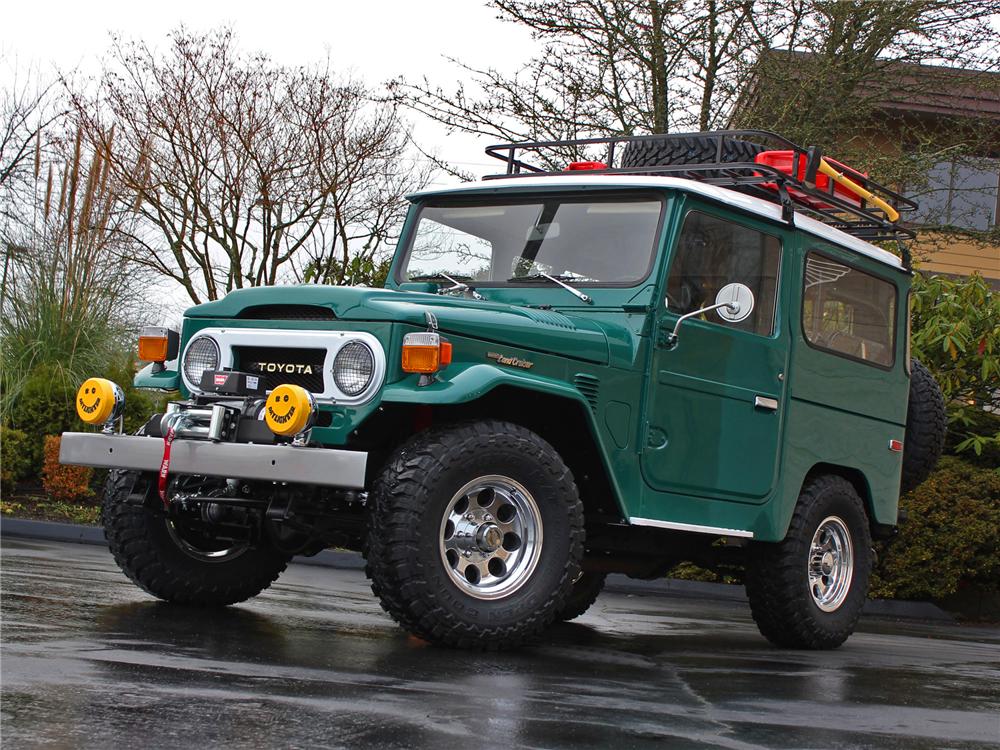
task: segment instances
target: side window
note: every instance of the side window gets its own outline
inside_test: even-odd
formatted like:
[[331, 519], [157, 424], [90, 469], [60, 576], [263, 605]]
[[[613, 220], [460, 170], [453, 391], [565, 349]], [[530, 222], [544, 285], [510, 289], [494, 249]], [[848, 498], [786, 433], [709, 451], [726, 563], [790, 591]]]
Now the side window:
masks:
[[808, 342], [815, 347], [846, 357], [883, 367], [890, 367], [894, 362], [896, 296], [896, 286], [877, 277], [842, 264], [818, 253], [810, 252], [806, 258], [803, 300], [803, 331]]
[[726, 323], [714, 312], [706, 314], [706, 320], [769, 337], [773, 331], [781, 245], [779, 238], [692, 210], [685, 218], [667, 285], [668, 310], [681, 314], [685, 314], [713, 304], [720, 289], [732, 282], [745, 283], [753, 292], [755, 302], [752, 314], [740, 323]]

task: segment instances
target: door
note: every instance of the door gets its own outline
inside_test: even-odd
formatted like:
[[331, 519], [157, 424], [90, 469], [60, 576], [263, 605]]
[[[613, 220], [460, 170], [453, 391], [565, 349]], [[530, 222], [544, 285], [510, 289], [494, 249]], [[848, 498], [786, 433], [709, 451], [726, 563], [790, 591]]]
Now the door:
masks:
[[[659, 491], [747, 502], [762, 502], [772, 490], [778, 468], [788, 336], [777, 317], [782, 249], [779, 232], [711, 210], [694, 208], [686, 213], [672, 257], [666, 288], [666, 299], [660, 301], [647, 396], [646, 433], [641, 464], [644, 477], [651, 488]], [[716, 303], [720, 290], [735, 282], [748, 287], [754, 303], [748, 316], [737, 322], [729, 322], [716, 310], [684, 320], [671, 347], [668, 336], [680, 316]], [[733, 287], [729, 286], [718, 301], [732, 300]]]

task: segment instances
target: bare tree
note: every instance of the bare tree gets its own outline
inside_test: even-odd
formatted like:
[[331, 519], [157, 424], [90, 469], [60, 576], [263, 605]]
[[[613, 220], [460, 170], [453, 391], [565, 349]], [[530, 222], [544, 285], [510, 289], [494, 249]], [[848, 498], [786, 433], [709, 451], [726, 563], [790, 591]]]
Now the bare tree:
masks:
[[[993, 86], [988, 73], [1000, 67], [1000, 51], [995, 44], [1000, 0], [973, 0], [959, 4], [946, 0], [914, 0], [873, 3], [860, 0], [838, 0], [834, 2], [817, 2], [803, 20], [794, 44], [784, 44], [782, 50], [769, 50], [760, 56], [744, 85], [744, 95], [731, 119], [739, 126], [775, 126], [802, 142], [845, 145], [863, 131], [862, 124], [871, 122], [875, 113], [890, 99], [923, 99], [957, 83], [954, 68], [966, 69], [965, 83], [986, 93]], [[975, 81], [977, 72], [988, 74]], [[938, 76], [928, 64], [939, 67]]]
[[13, 80], [9, 88], [0, 89], [0, 190], [14, 189], [14, 183], [26, 184], [39, 171], [42, 157], [43, 145], [48, 146], [45, 130], [65, 113], [53, 93], [53, 82], [43, 82], [35, 69], [19, 70], [14, 62], [0, 56], [0, 65], [11, 64]]
[[512, 76], [491, 68], [479, 69], [458, 63], [474, 83], [449, 91], [428, 81], [397, 80], [391, 85], [396, 100], [453, 130], [489, 136], [501, 140], [538, 140], [715, 128], [737, 120], [748, 103], [741, 95], [770, 49], [782, 48], [813, 53], [825, 75], [808, 93], [791, 81], [773, 81], [771, 92], [786, 106], [808, 114], [800, 119], [825, 123], [851, 108], [842, 106], [879, 79], [886, 64], [921, 61], [984, 69], [996, 65], [995, 23], [999, 0], [882, 0], [506, 0], [492, 0], [502, 19], [527, 26], [546, 47]]
[[525, 25], [546, 47], [512, 76], [491, 68], [479, 69], [458, 63], [473, 80], [471, 93], [463, 85], [450, 92], [427, 81], [396, 80], [391, 88], [398, 101], [454, 130], [486, 135], [504, 140], [565, 139], [579, 137], [706, 128], [716, 126], [736, 97], [743, 74], [775, 37], [795, 34], [802, 15], [801, 0], [788, 3], [775, 0], [543, 0], [493, 0], [501, 19]]
[[3, 266], [0, 281], [0, 306], [6, 298], [13, 266], [21, 259], [27, 259], [37, 238], [38, 202], [38, 185], [43, 165], [61, 128], [55, 126], [65, 113], [64, 103], [59, 98], [52, 82], [44, 82], [36, 68], [19, 68], [16, 61], [0, 56], [0, 65], [10, 68], [11, 84], [0, 91], [0, 246], [3, 252]]
[[131, 206], [144, 220], [133, 237], [145, 265], [181, 284], [196, 303], [242, 287], [269, 284], [303, 275], [305, 268], [320, 268], [323, 282], [343, 283], [353, 253], [375, 254], [400, 222], [401, 196], [427, 182], [425, 172], [400, 169], [408, 143], [396, 106], [374, 102], [364, 86], [349, 80], [336, 80], [326, 67], [288, 68], [274, 64], [265, 54], [241, 54], [229, 29], [199, 35], [181, 29], [171, 34], [167, 52], [158, 54], [142, 42], [115, 40], [96, 95], [73, 94], [87, 136], [107, 154], [113, 174], [129, 189]]

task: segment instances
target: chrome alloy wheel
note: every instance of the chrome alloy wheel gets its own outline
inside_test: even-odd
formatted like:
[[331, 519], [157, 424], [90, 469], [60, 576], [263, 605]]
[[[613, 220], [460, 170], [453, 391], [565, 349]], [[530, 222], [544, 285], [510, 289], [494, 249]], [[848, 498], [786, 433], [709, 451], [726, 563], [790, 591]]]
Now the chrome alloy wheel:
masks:
[[199, 561], [214, 563], [228, 562], [242, 555], [249, 547], [249, 541], [225, 542], [211, 539], [187, 529], [171, 520], [166, 520], [166, 526], [168, 533], [178, 547], [189, 556]]
[[507, 477], [496, 475], [478, 477], [464, 486], [455, 494], [448, 505], [440, 526], [440, 552], [445, 568], [454, 583], [464, 592], [477, 599], [494, 600], [509, 596], [526, 583], [534, 571], [539, 560], [543, 538], [541, 516], [534, 498], [521, 484]]
[[820, 523], [812, 539], [808, 561], [808, 575], [810, 591], [814, 602], [819, 609], [825, 612], [833, 612], [841, 606], [846, 598], [850, 589], [854, 572], [854, 557], [851, 536], [845, 522], [837, 516], [829, 516]]

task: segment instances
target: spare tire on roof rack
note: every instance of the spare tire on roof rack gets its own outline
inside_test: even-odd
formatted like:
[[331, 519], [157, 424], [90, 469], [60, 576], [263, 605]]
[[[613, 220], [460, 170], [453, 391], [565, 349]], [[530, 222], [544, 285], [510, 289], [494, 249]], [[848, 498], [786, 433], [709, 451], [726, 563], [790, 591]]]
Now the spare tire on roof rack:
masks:
[[[729, 136], [709, 135], [685, 135], [645, 138], [627, 143], [622, 152], [621, 168], [631, 168], [649, 166], [663, 166], [687, 164], [738, 163], [754, 163], [756, 156], [766, 150], [765, 146], [749, 141], [740, 140]], [[701, 172], [701, 176], [707, 176], [706, 172]], [[721, 153], [718, 145], [721, 139]]]

